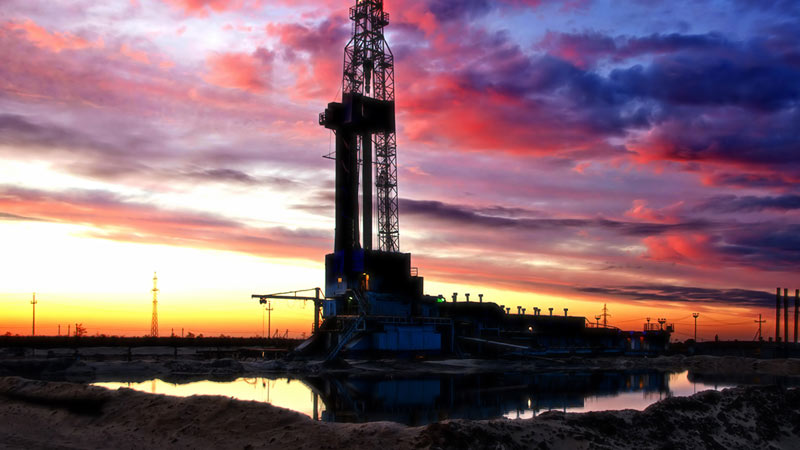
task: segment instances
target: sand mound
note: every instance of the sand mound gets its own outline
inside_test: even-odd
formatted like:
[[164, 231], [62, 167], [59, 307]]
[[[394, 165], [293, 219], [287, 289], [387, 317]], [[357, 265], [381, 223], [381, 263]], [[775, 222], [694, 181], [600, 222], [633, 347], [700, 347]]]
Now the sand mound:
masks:
[[800, 445], [800, 391], [769, 387], [728, 389], [722, 392], [708, 391], [689, 397], [670, 398], [655, 404], [641, 412], [631, 410], [566, 414], [559, 412], [547, 412], [532, 420], [516, 421], [451, 421], [432, 425], [420, 432], [421, 442], [424, 446], [447, 448], [539, 448], [570, 449], [598, 448], [629, 449], [642, 448], [665, 449], [712, 449], [757, 448], [794, 449]]
[[262, 403], [237, 401], [222, 397], [200, 396], [181, 398], [147, 394], [125, 389], [111, 391], [99, 387], [57, 382], [34, 381], [12, 377], [0, 379], [0, 442], [11, 448], [270, 448], [443, 448], [461, 449], [484, 448], [666, 448], [679, 449], [710, 448], [797, 448], [800, 443], [800, 390], [786, 390], [775, 387], [753, 387], [730, 389], [720, 392], [707, 391], [687, 398], [670, 398], [639, 412], [633, 410], [578, 414], [546, 413], [533, 420], [451, 421], [415, 428], [384, 422], [365, 424], [336, 424], [315, 422], [303, 415]]

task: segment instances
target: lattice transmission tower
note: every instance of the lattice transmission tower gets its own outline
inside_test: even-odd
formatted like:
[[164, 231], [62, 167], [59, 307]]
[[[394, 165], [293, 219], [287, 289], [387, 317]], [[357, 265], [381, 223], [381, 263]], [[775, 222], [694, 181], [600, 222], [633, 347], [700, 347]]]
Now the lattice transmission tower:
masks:
[[389, 23], [389, 14], [383, 11], [383, 0], [357, 0], [356, 6], [350, 8], [349, 15], [353, 23], [353, 36], [346, 46], [344, 52], [343, 94], [359, 94], [366, 97], [391, 103], [391, 126], [369, 130], [358, 135], [358, 146], [363, 164], [363, 241], [365, 249], [370, 249], [372, 236], [371, 224], [372, 218], [372, 205], [371, 190], [373, 171], [373, 148], [375, 159], [374, 166], [377, 215], [378, 248], [384, 251], [399, 252], [399, 218], [396, 151], [396, 133], [394, 129], [394, 103], [395, 97], [394, 74], [394, 57], [384, 37], [384, 29]]
[[157, 276], [154, 271], [152, 294], [153, 293], [152, 313], [151, 326], [151, 337], [158, 337], [159, 334], [158, 329], [158, 315], [157, 306], [158, 302], [157, 297], [159, 289], [157, 287]]

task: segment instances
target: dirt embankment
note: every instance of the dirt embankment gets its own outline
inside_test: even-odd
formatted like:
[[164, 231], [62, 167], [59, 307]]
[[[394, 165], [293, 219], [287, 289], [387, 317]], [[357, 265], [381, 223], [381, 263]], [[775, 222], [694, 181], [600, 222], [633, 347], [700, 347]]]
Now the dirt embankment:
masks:
[[626, 370], [643, 369], [673, 372], [688, 370], [695, 374], [728, 376], [765, 375], [800, 377], [800, 359], [756, 359], [740, 357], [683, 356], [652, 358], [581, 358], [521, 360], [485, 360], [463, 359], [418, 361], [414, 360], [353, 360], [328, 362], [314, 361], [261, 360], [241, 361], [230, 359], [203, 360], [181, 359], [155, 361], [151, 360], [117, 361], [87, 361], [70, 358], [52, 358], [0, 360], [0, 376], [21, 376], [34, 379], [81, 382], [108, 381], [143, 381], [154, 378], [177, 380], [191, 378], [234, 379], [240, 376], [287, 375], [300, 376], [324, 373], [349, 375], [388, 374], [408, 376], [438, 374], [494, 373], [510, 372], [525, 373], [568, 370]]
[[750, 448], [796, 449], [800, 443], [800, 390], [771, 387], [749, 387], [699, 393], [691, 397], [666, 399], [640, 412], [630, 410], [576, 414], [549, 412], [530, 420], [447, 421], [423, 427], [412, 428], [393, 423], [341, 424], [315, 422], [303, 415], [266, 404], [206, 396], [182, 398], [146, 394], [126, 389], [111, 391], [98, 387], [58, 382], [32, 381], [14, 377], [0, 378], [0, 440], [6, 448], [218, 448], [222, 449], [291, 448], [328, 449], [341, 448], [438, 448], [447, 449], [504, 448], [600, 449], [613, 448], [693, 449]]

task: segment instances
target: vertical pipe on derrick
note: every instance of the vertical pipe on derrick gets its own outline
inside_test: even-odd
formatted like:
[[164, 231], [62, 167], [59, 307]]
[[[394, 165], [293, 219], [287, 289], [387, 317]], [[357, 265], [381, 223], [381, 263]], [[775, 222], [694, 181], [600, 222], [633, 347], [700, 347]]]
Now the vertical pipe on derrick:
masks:
[[373, 218], [372, 209], [372, 194], [373, 184], [372, 177], [373, 173], [372, 152], [372, 134], [366, 133], [361, 136], [362, 144], [361, 148], [362, 156], [362, 193], [362, 218], [363, 222], [362, 243], [365, 250], [372, 250], [372, 222]]

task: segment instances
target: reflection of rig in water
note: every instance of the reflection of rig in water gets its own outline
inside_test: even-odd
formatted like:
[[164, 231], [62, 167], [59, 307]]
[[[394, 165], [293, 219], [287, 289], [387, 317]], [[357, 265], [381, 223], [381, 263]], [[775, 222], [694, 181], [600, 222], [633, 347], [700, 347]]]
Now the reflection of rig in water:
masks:
[[[396, 353], [515, 354], [560, 353], [659, 353], [667, 347], [672, 326], [627, 332], [589, 322], [583, 317], [563, 315], [542, 314], [538, 307], [532, 315], [519, 308], [516, 314], [498, 304], [480, 301], [458, 302], [456, 293], [451, 301], [423, 294], [423, 279], [411, 265], [411, 255], [399, 252], [399, 224], [395, 124], [394, 58], [382, 32], [389, 22], [389, 14], [383, 11], [383, 0], [358, 0], [349, 12], [353, 25], [353, 36], [345, 48], [342, 102], [329, 103], [318, 122], [335, 133], [335, 153], [327, 156], [335, 161], [335, 229], [334, 252], [325, 256], [326, 281], [324, 297], [318, 288], [314, 297], [281, 294], [253, 296], [264, 302], [271, 298], [313, 300], [315, 305], [315, 334], [298, 349], [321, 354], [331, 359], [341, 352]], [[373, 249], [373, 205], [376, 211], [378, 249]], [[320, 326], [318, 316], [321, 307], [324, 321]]]
[[392, 421], [414, 426], [450, 419], [467, 419], [476, 420], [497, 418], [517, 413], [531, 415], [550, 410], [564, 411], [584, 407], [584, 399], [596, 397], [611, 397], [627, 392], [636, 392], [669, 395], [669, 373], [654, 371], [633, 372], [560, 372], [529, 374], [511, 373], [497, 374], [442, 375], [410, 379], [355, 377], [338, 378], [329, 376], [303, 380], [322, 401], [325, 409], [319, 418], [324, 421], [347, 422]]

